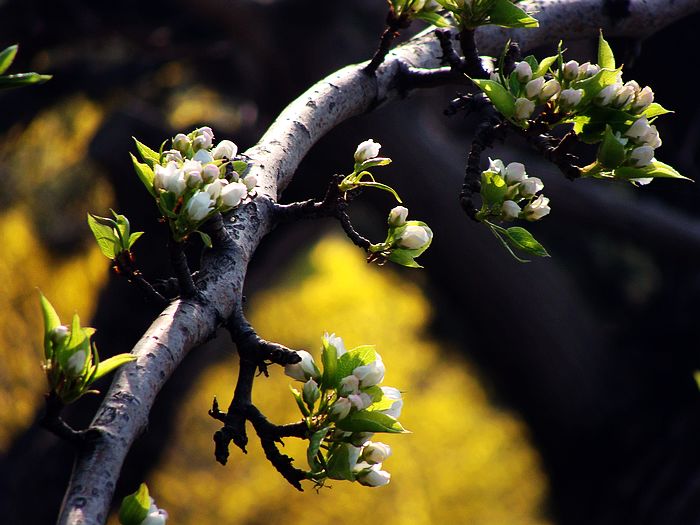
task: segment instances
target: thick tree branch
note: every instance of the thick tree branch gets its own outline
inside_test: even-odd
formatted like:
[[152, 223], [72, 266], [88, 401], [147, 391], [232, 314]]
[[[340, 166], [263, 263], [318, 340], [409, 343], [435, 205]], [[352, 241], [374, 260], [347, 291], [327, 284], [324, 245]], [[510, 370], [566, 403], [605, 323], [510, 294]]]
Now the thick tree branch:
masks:
[[[200, 345], [211, 337], [222, 319], [226, 319], [242, 301], [241, 291], [250, 259], [260, 241], [274, 226], [273, 204], [291, 180], [301, 160], [318, 140], [344, 120], [402, 96], [396, 82], [403, 63], [420, 69], [440, 67], [442, 52], [435, 36], [429, 30], [411, 40], [409, 44], [389, 53], [372, 78], [362, 72], [363, 64], [344, 68], [313, 86], [285, 109], [256, 146], [246, 152], [252, 164], [251, 171], [259, 180], [260, 196], [235, 211], [235, 224], [226, 218], [225, 227], [232, 241], [224, 247], [207, 251], [197, 281], [198, 295], [175, 301], [164, 310], [132, 350], [137, 360], [119, 370], [90, 427], [97, 436], [91, 446], [78, 454], [58, 523], [62, 525], [99, 525], [106, 521], [115, 485], [125, 458], [133, 442], [147, 427], [149, 411], [159, 390], [190, 349]], [[603, 12], [601, 0], [573, 0], [569, 2], [539, 0], [529, 3], [539, 10], [540, 29], [509, 32], [493, 26], [477, 30], [476, 39], [481, 54], [499, 54], [508, 36], [520, 42], [523, 52], [556, 39], [591, 38], [601, 26], [609, 36], [645, 37], [683, 16], [700, 9], [697, 0], [638, 0], [630, 2], [630, 16], [613, 24]]]

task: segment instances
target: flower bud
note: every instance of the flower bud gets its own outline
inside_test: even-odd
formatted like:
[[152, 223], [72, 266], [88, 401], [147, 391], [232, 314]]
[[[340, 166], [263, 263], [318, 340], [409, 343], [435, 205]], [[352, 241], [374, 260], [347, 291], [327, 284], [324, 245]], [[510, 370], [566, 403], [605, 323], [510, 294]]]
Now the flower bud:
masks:
[[389, 409], [382, 410], [381, 412], [394, 418], [397, 419], [401, 414], [403, 403], [401, 392], [397, 389], [393, 387], [383, 386], [381, 388], [385, 398], [394, 401]]
[[582, 99], [584, 92], [582, 89], [564, 89], [560, 94], [559, 101], [561, 106], [565, 108], [571, 108], [575, 107], [579, 104]]
[[50, 334], [50, 338], [54, 346], [59, 346], [64, 343], [70, 335], [70, 331], [68, 327], [64, 325], [60, 325], [51, 330]]
[[654, 157], [654, 148], [648, 145], [644, 145], [633, 149], [630, 155], [630, 160], [635, 167], [643, 167], [649, 165], [652, 161]]
[[302, 395], [303, 399], [307, 404], [308, 406], [312, 407], [321, 395], [318, 385], [313, 379], [309, 379], [304, 385], [302, 391]]
[[203, 126], [195, 130], [195, 132], [194, 132], [196, 136], [201, 135], [206, 137], [211, 141], [213, 141], [214, 135], [214, 134], [211, 127], [207, 126]]
[[376, 143], [373, 139], [369, 139], [359, 144], [354, 155], [354, 159], [356, 163], [360, 163], [378, 156], [381, 145], [382, 144]]
[[359, 379], [354, 375], [350, 375], [345, 377], [340, 381], [338, 390], [340, 395], [346, 396], [350, 394], [355, 394], [359, 392]]
[[493, 159], [489, 158], [489, 166], [488, 170], [491, 171], [502, 174], [505, 172], [505, 166], [501, 159]]
[[504, 220], [512, 220], [518, 218], [521, 211], [520, 206], [515, 202], [511, 200], [507, 200], [502, 203], [501, 210]]
[[80, 376], [84, 368], [86, 361], [87, 355], [84, 350], [78, 350], [70, 356], [66, 363], [65, 373], [70, 377], [74, 378]]
[[246, 187], [248, 191], [252, 191], [257, 185], [258, 181], [257, 176], [253, 175], [254, 174], [250, 174], [243, 178], [243, 183]]
[[168, 513], [163, 509], [159, 509], [156, 505], [154, 500], [151, 496], [151, 504], [146, 517], [139, 525], [165, 525], [166, 521], [168, 517]]
[[662, 144], [659, 134], [655, 125], [650, 125], [648, 131], [638, 140], [642, 145], [646, 145], [650, 146], [655, 149], [661, 146]]
[[207, 164], [213, 162], [213, 158], [210, 152], [206, 149], [201, 149], [197, 151], [193, 157], [193, 160], [201, 162], [203, 164]]
[[504, 171], [504, 178], [507, 184], [510, 185], [514, 184], [523, 180], [527, 177], [525, 167], [522, 163], [517, 162], [513, 162], [508, 164]]
[[368, 407], [372, 404], [372, 398], [366, 393], [362, 392], [358, 394], [351, 394], [347, 396], [347, 398], [357, 410], [362, 410]]
[[183, 158], [181, 152], [175, 149], [174, 149], [163, 152], [163, 158], [167, 163], [172, 162], [182, 162]]
[[381, 470], [381, 464], [376, 464], [371, 466], [371, 468], [361, 471], [356, 478], [359, 483], [366, 486], [375, 487], [383, 486], [389, 483], [391, 476], [388, 472]]
[[404, 225], [406, 221], [408, 213], [408, 209], [402, 206], [398, 206], [393, 208], [390, 212], [388, 219], [388, 224], [393, 227], [399, 227]]
[[229, 183], [224, 179], [216, 179], [211, 183], [205, 186], [204, 189], [210, 196], [212, 201], [216, 201], [220, 196], [223, 189]]
[[527, 98], [531, 99], [535, 99], [539, 97], [540, 93], [545, 82], [545, 78], [540, 76], [528, 82], [525, 87], [525, 91]]
[[636, 95], [635, 86], [628, 82], [619, 89], [616, 94], [611, 104], [614, 107], [622, 109], [635, 99]]
[[197, 187], [202, 184], [203, 180], [200, 171], [191, 171], [186, 174], [187, 188], [193, 188]]
[[329, 334], [327, 332], [324, 334], [324, 338], [327, 343], [335, 348], [337, 357], [339, 357], [346, 353], [346, 349], [343, 341], [341, 337], [337, 336], [333, 333]]
[[179, 151], [183, 154], [187, 152], [191, 144], [190, 139], [186, 135], [182, 133], [178, 133], [172, 140], [172, 144], [173, 148]]
[[524, 218], [530, 221], [538, 220], [550, 213], [551, 209], [548, 205], [549, 200], [546, 196], [541, 195], [526, 205], [522, 212]]
[[220, 174], [220, 170], [216, 165], [212, 164], [206, 164], [202, 170], [202, 178], [205, 183], [210, 183], [218, 179]]
[[544, 188], [544, 185], [540, 178], [534, 177], [529, 177], [521, 182], [518, 188], [521, 196], [528, 198], [533, 196]]
[[578, 77], [579, 71], [579, 66], [578, 62], [574, 60], [569, 60], [563, 67], [562, 74], [564, 79], [568, 80], [572, 80]]
[[349, 413], [352, 407], [352, 403], [348, 399], [344, 397], [339, 397], [330, 409], [329, 412], [329, 416], [336, 421], [344, 419]]
[[642, 117], [634, 122], [628, 129], [624, 134], [629, 137], [636, 140], [640, 140], [649, 133], [652, 129], [646, 117]]
[[374, 442], [368, 441], [363, 448], [361, 456], [364, 461], [371, 464], [382, 464], [391, 454], [391, 448], [389, 445], [379, 442]]
[[302, 360], [298, 363], [285, 365], [285, 374], [290, 377], [296, 380], [305, 382], [312, 378], [316, 380], [320, 378], [321, 374], [315, 363], [311, 354], [303, 350], [297, 351]]
[[528, 62], [524, 61], [516, 63], [514, 70], [516, 77], [521, 83], [525, 83], [531, 80], [532, 76], [532, 71], [531, 67]]
[[539, 98], [540, 102], [545, 102], [554, 97], [561, 91], [561, 85], [556, 79], [552, 79], [545, 82], [540, 93]]
[[223, 187], [220, 194], [223, 205], [232, 208], [238, 206], [243, 199], [247, 196], [248, 190], [244, 184], [236, 182], [233, 182]]
[[525, 98], [517, 98], [515, 102], [515, 109], [514, 116], [516, 120], [525, 120], [529, 118], [532, 114], [534, 112], [535, 106], [534, 102]]
[[637, 94], [635, 99], [630, 109], [632, 111], [638, 113], [644, 111], [654, 100], [654, 94], [649, 86], [645, 86]]
[[596, 64], [592, 64], [589, 62], [584, 63], [579, 66], [578, 77], [583, 79], [584, 78], [588, 78], [592, 77], [597, 74], [600, 70], [600, 66]]
[[212, 151], [212, 155], [214, 159], [224, 159], [222, 158], [233, 159], [236, 155], [238, 150], [236, 144], [229, 140], [222, 140]]
[[620, 83], [614, 83], [603, 88], [594, 99], [597, 104], [601, 106], [607, 106], [611, 104], [615, 98], [619, 89], [622, 87]]
[[214, 202], [212, 202], [210, 195], [205, 191], [199, 191], [192, 196], [185, 207], [185, 212], [192, 222], [198, 222], [204, 219], [214, 208]]
[[385, 373], [385, 367], [380, 355], [376, 353], [376, 360], [368, 364], [357, 367], [353, 370], [353, 374], [359, 379], [361, 388], [365, 388], [370, 386], [374, 386], [382, 381]]
[[428, 244], [432, 238], [432, 231], [426, 227], [415, 225], [407, 225], [398, 240], [398, 246], [402, 248], [411, 249], [418, 249], [422, 248]]

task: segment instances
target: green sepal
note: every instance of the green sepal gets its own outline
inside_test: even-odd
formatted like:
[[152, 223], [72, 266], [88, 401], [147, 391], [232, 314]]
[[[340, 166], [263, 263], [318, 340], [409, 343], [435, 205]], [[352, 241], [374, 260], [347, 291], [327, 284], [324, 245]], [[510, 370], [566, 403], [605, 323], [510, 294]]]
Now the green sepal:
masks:
[[322, 377], [320, 386], [320, 390], [333, 389], [337, 387], [339, 379], [337, 371], [338, 369], [338, 359], [336, 347], [329, 343], [325, 337], [323, 340], [323, 349], [321, 355], [321, 359], [323, 367]]
[[33, 72], [29, 73], [25, 73], [5, 76], [0, 76], [0, 89], [9, 89], [28, 85], [44, 83], [52, 78], [52, 75], [43, 75]]
[[413, 15], [414, 18], [422, 20], [427, 22], [438, 27], [447, 27], [451, 25], [447, 19], [437, 13], [433, 11], [421, 11]]
[[239, 174], [239, 176], [243, 175], [248, 168], [248, 163], [244, 161], [237, 160], [232, 162], [233, 168], [235, 172]]
[[0, 76], [7, 70], [14, 60], [19, 46], [15, 44], [8, 47], [1, 52], [0, 53]]
[[545, 75], [554, 63], [558, 59], [558, 55], [548, 57], [544, 58], [539, 64], [536, 70], [533, 68], [533, 74], [532, 78], [534, 79]]
[[689, 180], [693, 180], [682, 175], [671, 166], [657, 160], [653, 160], [649, 165], [639, 168], [626, 166], [620, 167], [614, 170], [613, 175], [616, 178], [626, 180], [641, 178], [668, 178]]
[[601, 68], [606, 69], [616, 69], [614, 54], [608, 42], [604, 39], [602, 29], [599, 34], [598, 60], [598, 64]]
[[603, 139], [599, 147], [597, 154], [597, 160], [604, 168], [613, 169], [621, 165], [626, 159], [626, 148], [614, 134], [609, 124], [606, 128]]
[[489, 11], [489, 23], [495, 25], [511, 28], [534, 28], [539, 27], [538, 21], [526, 13], [525, 11], [513, 4], [511, 0], [494, 0]]
[[360, 410], [337, 422], [336, 425], [340, 430], [351, 432], [374, 432], [397, 433], [408, 433], [403, 427], [395, 418], [377, 411]]
[[211, 249], [213, 246], [212, 240], [210, 236], [202, 231], [196, 230], [196, 232], [200, 237], [203, 243], [206, 247]]
[[119, 520], [122, 525], [139, 525], [144, 521], [148, 514], [150, 507], [150, 498], [148, 489], [146, 484], [142, 483], [137, 491], [125, 497], [122, 501], [119, 512]]
[[303, 400], [301, 393], [295, 388], [290, 385], [290, 389], [293, 396], [301, 412], [305, 417], [309, 417], [310, 413], [306, 405]]
[[324, 467], [317, 457], [323, 440], [330, 430], [330, 427], [324, 427], [312, 434], [309, 439], [309, 445], [307, 449], [307, 461], [312, 473], [319, 473]]
[[497, 110], [507, 118], [512, 118], [515, 111], [515, 97], [498, 82], [490, 80], [478, 79], [471, 79], [473, 83], [483, 91]]
[[367, 170], [373, 167], [380, 166], [384, 166], [389, 164], [393, 161], [389, 158], [381, 157], [376, 157], [364, 161], [358, 165], [356, 163], [355, 170], [357, 172], [361, 172], [359, 171]]
[[151, 195], [155, 198], [156, 194], [153, 184], [155, 176], [152, 168], [144, 163], [139, 162], [135, 156], [130, 153], [131, 158], [136, 172], [139, 178]]
[[134, 355], [127, 353], [122, 353], [109, 358], [105, 361], [99, 362], [92, 380], [97, 380], [119, 367], [137, 359]]

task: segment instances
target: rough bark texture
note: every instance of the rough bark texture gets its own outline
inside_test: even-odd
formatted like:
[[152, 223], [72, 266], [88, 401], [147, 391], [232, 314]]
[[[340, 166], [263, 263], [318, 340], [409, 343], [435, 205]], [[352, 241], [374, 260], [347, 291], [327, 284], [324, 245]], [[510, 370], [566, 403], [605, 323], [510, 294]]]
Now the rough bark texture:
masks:
[[[419, 68], [432, 68], [440, 65], [440, 47], [429, 31], [389, 54], [374, 78], [362, 73], [362, 66], [348, 66], [313, 86], [285, 109], [256, 146], [246, 152], [261, 186], [260, 196], [226, 219], [226, 227], [233, 240], [230, 244], [208, 253], [202, 264], [203, 271], [197, 283], [201, 294], [193, 299], [173, 302], [155, 321], [132, 351], [138, 360], [117, 372], [113, 383], [91, 426], [97, 437], [78, 455], [59, 519], [59, 524], [100, 524], [105, 522], [116, 483], [125, 457], [133, 442], [147, 425], [149, 412], [158, 392], [189, 350], [207, 341], [221, 323], [242, 300], [241, 292], [249, 260], [262, 238], [274, 228], [269, 200], [277, 198], [291, 180], [299, 164], [315, 142], [348, 117], [360, 114], [401, 95], [396, 82], [400, 61]], [[630, 1], [630, 16], [612, 21], [603, 9], [604, 2], [591, 0], [570, 1], [542, 0], [530, 3], [539, 11], [540, 29], [510, 32], [496, 28], [484, 28], [476, 32], [481, 54], [498, 54], [508, 36], [520, 42], [523, 51], [558, 40], [592, 35], [601, 27], [610, 35], [640, 37], [651, 33], [687, 14], [700, 9], [697, 0], [677, 1], [673, 2], [644, 0]]]

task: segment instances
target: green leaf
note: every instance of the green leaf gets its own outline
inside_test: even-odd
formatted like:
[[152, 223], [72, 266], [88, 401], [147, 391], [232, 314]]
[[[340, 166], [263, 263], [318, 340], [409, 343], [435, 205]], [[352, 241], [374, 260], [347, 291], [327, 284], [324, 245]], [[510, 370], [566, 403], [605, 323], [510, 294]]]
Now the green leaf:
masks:
[[44, 325], [44, 347], [46, 360], [52, 359], [53, 355], [53, 350], [52, 331], [56, 328], [61, 325], [60, 319], [54, 308], [45, 296], [39, 291], [40, 297], [40, 304]]
[[96, 372], [93, 379], [97, 380], [119, 367], [137, 359], [134, 355], [127, 353], [123, 353], [111, 357], [104, 361], [102, 361], [98, 364]]
[[515, 5], [509, 0], [494, 0], [489, 12], [489, 23], [495, 25], [511, 28], [535, 28], [540, 26], [537, 20]]
[[604, 87], [615, 83], [620, 75], [621, 68], [613, 69], [614, 70], [603, 69], [592, 77], [580, 80], [572, 83], [571, 86], [572, 89], [581, 89], [585, 92], [578, 107], [582, 107], [592, 101]]
[[349, 446], [351, 445], [342, 444], [333, 450], [328, 459], [328, 463], [326, 470], [328, 477], [332, 479], [353, 481], [355, 479], [350, 461], [350, 453]]
[[131, 235], [130, 228], [130, 224], [128, 219], [126, 216], [118, 214], [112, 210], [111, 211], [115, 218], [116, 226], [116, 232], [118, 236], [120, 250], [124, 250], [128, 249], [128, 241]]
[[625, 147], [621, 141], [612, 133], [612, 128], [608, 125], [604, 134], [603, 140], [600, 145], [597, 155], [597, 160], [604, 168], [613, 169], [621, 165], [626, 160], [626, 152]]
[[515, 247], [533, 255], [541, 257], [549, 257], [549, 255], [545, 248], [525, 229], [521, 227], [511, 227], [506, 230], [507, 238]]
[[377, 360], [377, 356], [374, 345], [364, 345], [348, 351], [338, 359], [337, 373], [338, 381], [352, 374], [356, 367], [367, 365]]
[[616, 68], [614, 55], [612, 50], [608, 42], [604, 39], [602, 29], [599, 35], [598, 64], [601, 68], [614, 70]]
[[129, 236], [127, 248], [129, 251], [134, 244], [144, 233], [145, 232], [134, 232]]
[[642, 114], [642, 115], [648, 119], [651, 119], [658, 116], [670, 113], [673, 113], [673, 111], [668, 110], [659, 104], [654, 102], [648, 106]]
[[614, 170], [614, 176], [617, 178], [627, 180], [639, 178], [671, 178], [676, 179], [693, 180], [682, 175], [671, 166], [656, 160], [646, 166], [641, 168], [629, 167], [620, 167]]
[[240, 175], [243, 175], [248, 168], [248, 163], [244, 161], [233, 161], [232, 163], [234, 171]]
[[337, 427], [343, 431], [354, 432], [374, 432], [403, 433], [407, 432], [399, 422], [394, 418], [386, 414], [375, 411], [360, 410], [337, 422]]
[[148, 489], [146, 485], [142, 483], [136, 492], [125, 497], [122, 501], [119, 512], [119, 518], [121, 525], [140, 525], [145, 519], [150, 508], [150, 498]]
[[1, 52], [0, 53], [0, 75], [4, 73], [7, 70], [14, 60], [19, 46], [15, 44], [8, 47]]
[[88, 212], [87, 217], [88, 224], [103, 255], [111, 260], [115, 259], [119, 243], [115, 233], [112, 227], [98, 221], [98, 219], [106, 219], [89, 214]]
[[515, 109], [515, 97], [499, 83], [491, 80], [475, 79], [470, 80], [485, 93], [496, 109], [506, 117], [510, 118], [514, 115]]
[[384, 166], [389, 164], [393, 161], [389, 158], [378, 157], [366, 160], [358, 165], [355, 171], [361, 171], [366, 170], [373, 167], [380, 166]]
[[531, 55], [527, 55], [523, 60], [528, 63], [528, 64], [533, 72], [533, 73], [538, 70], [539, 66], [539, 64], [535, 56]]
[[130, 154], [134, 167], [139, 178], [149, 192], [153, 197], [157, 197], [153, 185], [154, 177], [155, 177], [154, 173], [150, 166], [146, 164], [139, 162], [134, 155], [130, 153]]
[[390, 253], [387, 258], [391, 262], [407, 267], [412, 268], [424, 268], [420, 264], [415, 261], [411, 250], [404, 249], [400, 248], [394, 248]]
[[558, 54], [553, 56], [547, 57], [542, 60], [536, 70], [533, 68], [533, 79], [540, 77], [544, 75], [548, 72], [550, 68], [558, 58]]
[[211, 237], [207, 234], [201, 231], [197, 230], [197, 232], [199, 235], [204, 245], [208, 248], [212, 248], [212, 246], [213, 246]]
[[415, 17], [413, 18], [420, 19], [438, 27], [446, 27], [450, 26], [449, 21], [437, 13], [433, 11], [421, 11], [413, 16]]
[[0, 89], [8, 89], [28, 85], [44, 83], [53, 77], [50, 75], [43, 75], [33, 72], [29, 73], [25, 73], [5, 76], [0, 76]]
[[323, 344], [324, 347], [322, 351], [321, 358], [323, 367], [323, 371], [321, 383], [321, 390], [336, 388], [339, 380], [337, 373], [338, 365], [338, 360], [337, 351], [335, 347], [327, 342], [327, 341], [324, 337]]
[[509, 90], [512, 95], [517, 98], [520, 93], [521, 87], [520, 81], [518, 80], [517, 75], [514, 70], [509, 77], [508, 82]]
[[141, 157], [142, 161], [145, 162], [151, 169], [155, 165], [160, 163], [160, 154], [147, 146], [134, 137], [132, 137], [136, 145], [138, 152]]
[[481, 195], [484, 202], [488, 207], [496, 204], [501, 204], [504, 200], [508, 187], [503, 177], [499, 174], [495, 172], [486, 170], [482, 172], [481, 179]]
[[329, 431], [331, 427], [324, 427], [312, 434], [309, 439], [309, 445], [307, 449], [307, 461], [312, 472], [317, 473], [321, 471], [323, 467], [317, 457], [322, 442]]
[[309, 417], [310, 413], [306, 405], [303, 400], [301, 393], [295, 388], [290, 385], [290, 390], [301, 412], [305, 417]]

